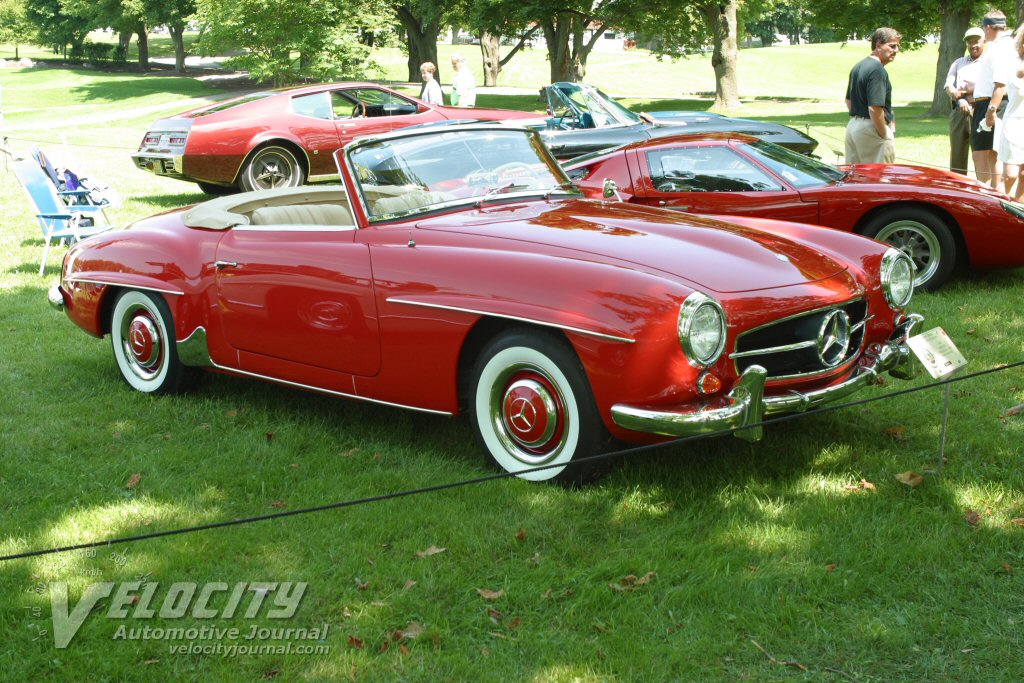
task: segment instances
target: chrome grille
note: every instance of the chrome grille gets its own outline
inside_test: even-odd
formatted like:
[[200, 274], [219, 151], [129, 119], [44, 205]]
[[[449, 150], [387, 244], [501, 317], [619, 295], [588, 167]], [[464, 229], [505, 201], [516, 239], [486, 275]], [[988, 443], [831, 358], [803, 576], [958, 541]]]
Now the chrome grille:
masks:
[[[856, 357], [863, 346], [867, 314], [867, 303], [861, 299], [808, 312], [786, 318], [743, 333], [737, 338], [736, 349], [729, 357], [735, 360], [737, 373], [741, 373], [752, 365], [760, 365], [767, 370], [769, 380], [818, 374], [841, 366]], [[848, 340], [843, 349], [843, 338]]]

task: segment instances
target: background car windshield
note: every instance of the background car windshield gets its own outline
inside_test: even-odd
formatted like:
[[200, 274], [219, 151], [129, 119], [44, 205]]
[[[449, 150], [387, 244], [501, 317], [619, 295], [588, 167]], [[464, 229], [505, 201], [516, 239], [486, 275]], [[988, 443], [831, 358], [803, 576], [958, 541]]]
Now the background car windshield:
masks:
[[546, 193], [550, 191], [575, 192], [572, 188], [559, 186], [569, 182], [562, 171], [551, 159], [536, 136], [522, 131], [480, 130], [456, 130], [437, 134], [409, 136], [360, 145], [349, 152], [349, 159], [371, 220], [383, 220], [461, 203], [473, 203], [485, 197]]
[[592, 117], [592, 124], [583, 127], [601, 127], [617, 125], [629, 125], [641, 122], [639, 116], [624, 107], [598, 89], [591, 87], [583, 87], [573, 84], [557, 86], [558, 91], [576, 107], [581, 113], [588, 114]]
[[758, 140], [754, 143], [740, 146], [742, 149], [753, 156], [775, 173], [787, 181], [795, 188], [806, 188], [827, 185], [842, 179], [846, 174], [834, 167], [802, 154], [797, 153], [773, 143]]

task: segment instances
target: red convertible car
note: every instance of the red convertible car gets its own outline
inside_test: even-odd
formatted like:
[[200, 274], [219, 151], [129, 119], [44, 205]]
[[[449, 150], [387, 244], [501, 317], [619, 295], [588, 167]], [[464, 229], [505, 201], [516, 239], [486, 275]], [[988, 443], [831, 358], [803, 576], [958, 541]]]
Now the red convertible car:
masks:
[[743, 135], [726, 133], [674, 136], [603, 151], [566, 163], [568, 173], [590, 197], [602, 197], [606, 179], [614, 182], [622, 199], [632, 203], [664, 207], [687, 213], [758, 217], [823, 225], [858, 233], [885, 242], [907, 253], [915, 261], [915, 288], [933, 290], [945, 283], [958, 262], [978, 269], [1024, 266], [1024, 206], [1005, 195], [958, 174], [934, 168], [900, 165], [862, 165], [834, 167], [768, 142]]
[[374, 135], [410, 126], [449, 120], [471, 119], [487, 121], [536, 119], [535, 113], [495, 109], [467, 109], [432, 105], [373, 83], [337, 83], [252, 93], [155, 121], [142, 140], [138, 151], [130, 156], [139, 169], [195, 183], [207, 194], [224, 194], [236, 191], [301, 186], [306, 180], [337, 175], [333, 153], [357, 136]]
[[600, 474], [607, 461], [582, 458], [608, 448], [612, 437], [635, 444], [732, 428], [749, 440], [760, 438], [762, 416], [805, 410], [873, 385], [881, 372], [907, 378], [918, 371], [905, 342], [922, 317], [907, 311], [913, 291], [911, 260], [900, 251], [855, 235], [796, 223], [773, 225], [773, 231], [657, 209], [583, 199], [533, 131], [491, 125], [411, 130], [355, 141], [337, 155], [343, 185], [277, 189], [222, 197], [140, 221], [122, 231], [106, 233], [72, 246], [48, 300], [91, 336], [110, 336], [116, 366], [128, 385], [142, 392], [167, 393], [187, 389], [204, 368], [332, 395], [445, 415], [467, 412], [488, 461], [528, 479], [579, 482]]

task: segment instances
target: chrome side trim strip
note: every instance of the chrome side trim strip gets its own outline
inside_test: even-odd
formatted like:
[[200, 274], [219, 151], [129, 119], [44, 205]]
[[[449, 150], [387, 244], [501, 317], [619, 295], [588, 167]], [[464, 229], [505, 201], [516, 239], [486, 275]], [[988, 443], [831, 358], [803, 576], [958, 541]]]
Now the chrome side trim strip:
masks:
[[345, 398], [359, 400], [387, 406], [407, 409], [436, 415], [453, 416], [453, 412], [430, 409], [380, 400], [281, 379], [220, 365], [213, 361], [209, 354], [205, 327], [199, 326], [185, 339], [176, 342], [178, 351], [179, 360], [186, 365], [198, 367], [211, 367], [228, 373], [247, 376], [288, 386]]
[[69, 277], [71, 278], [65, 278], [64, 282], [75, 282], [104, 285], [108, 286], [119, 287], [159, 292], [174, 295], [184, 295], [184, 292], [176, 291], [131, 283], [132, 284], [124, 283], [110, 282], [101, 280]]
[[635, 339], [602, 333], [566, 325], [533, 319], [481, 310], [446, 305], [442, 304], [429, 303], [407, 300], [397, 297], [388, 297], [387, 302], [447, 310], [484, 316], [488, 316], [530, 323], [565, 330], [618, 342], [629, 343], [635, 343]]

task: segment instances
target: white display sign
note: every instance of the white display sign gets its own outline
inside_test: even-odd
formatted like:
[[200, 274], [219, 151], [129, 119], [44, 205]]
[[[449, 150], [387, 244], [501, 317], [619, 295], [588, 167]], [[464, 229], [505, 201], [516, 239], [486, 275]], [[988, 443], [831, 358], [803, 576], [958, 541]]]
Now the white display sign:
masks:
[[949, 375], [967, 364], [967, 360], [954, 344], [952, 340], [942, 328], [934, 328], [908, 339], [907, 343], [933, 379], [939, 379]]

